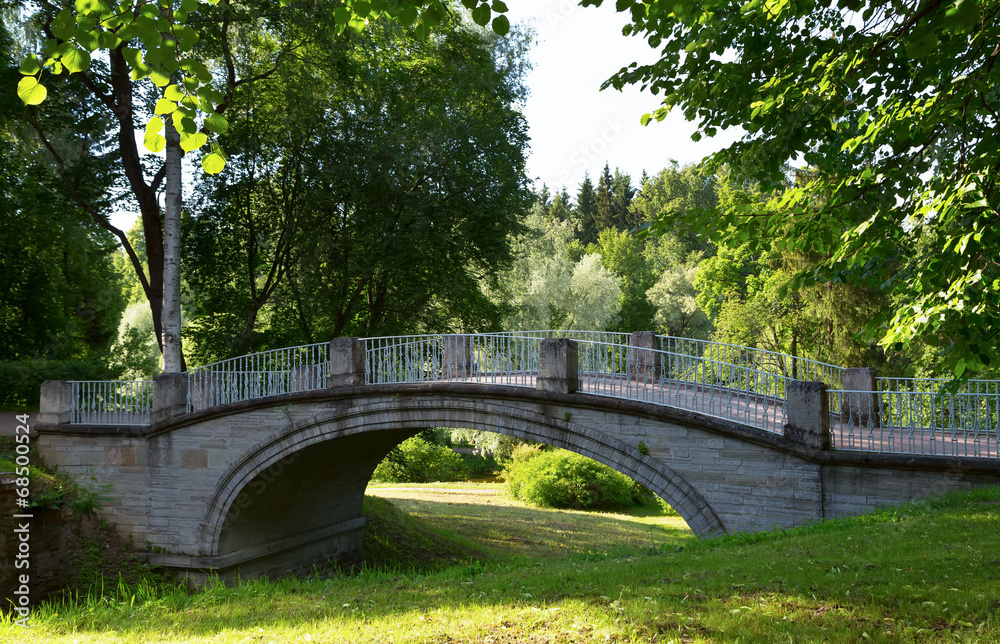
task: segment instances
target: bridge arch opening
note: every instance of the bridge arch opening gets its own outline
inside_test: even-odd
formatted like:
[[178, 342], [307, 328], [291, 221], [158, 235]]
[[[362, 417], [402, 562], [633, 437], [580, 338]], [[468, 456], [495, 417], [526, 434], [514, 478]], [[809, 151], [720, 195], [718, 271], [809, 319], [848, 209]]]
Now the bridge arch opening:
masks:
[[548, 444], [586, 456], [611, 467], [650, 489], [672, 506], [700, 538], [725, 533], [725, 526], [700, 493], [669, 467], [617, 439], [564, 419], [495, 404], [483, 405], [474, 400], [444, 402], [400, 396], [390, 413], [378, 405], [340, 411], [333, 409], [257, 445], [229, 468], [217, 485], [207, 508], [199, 540], [203, 554], [213, 558], [219, 570], [236, 570], [245, 575], [311, 572], [315, 564], [330, 560], [345, 564], [357, 563], [362, 557], [361, 539], [364, 520], [360, 512], [365, 490], [376, 466], [397, 444], [429, 427], [465, 428], [505, 434], [519, 439]]

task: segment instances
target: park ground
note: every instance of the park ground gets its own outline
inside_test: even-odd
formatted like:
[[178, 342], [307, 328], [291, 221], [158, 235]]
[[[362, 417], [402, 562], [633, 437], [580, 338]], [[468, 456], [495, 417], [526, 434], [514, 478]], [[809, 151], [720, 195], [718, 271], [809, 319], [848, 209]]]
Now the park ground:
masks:
[[0, 624], [0, 642], [109, 642], [425, 642], [429, 643], [712, 642], [1000, 642], [1000, 489], [990, 488], [850, 519], [826, 522], [789, 531], [737, 536], [698, 542], [679, 518], [650, 510], [629, 514], [605, 514], [533, 508], [507, 498], [498, 484], [379, 485], [370, 487], [367, 505], [372, 527], [367, 544], [371, 567], [353, 575], [221, 585], [198, 591], [157, 583], [103, 588], [103, 593], [45, 604], [35, 612], [28, 633], [8, 623]]

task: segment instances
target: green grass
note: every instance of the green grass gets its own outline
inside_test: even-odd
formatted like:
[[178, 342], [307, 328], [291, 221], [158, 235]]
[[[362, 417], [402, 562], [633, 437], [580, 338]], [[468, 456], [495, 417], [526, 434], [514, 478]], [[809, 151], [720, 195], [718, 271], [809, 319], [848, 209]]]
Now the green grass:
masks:
[[[484, 642], [503, 643], [526, 642], [979, 642], [1000, 640], [1000, 489], [988, 489], [854, 519], [828, 522], [791, 531], [647, 547], [611, 556], [579, 553], [548, 560], [520, 556], [503, 560], [474, 560], [428, 573], [373, 569], [352, 577], [247, 583], [231, 588], [219, 586], [195, 594], [181, 588], [114, 589], [99, 598], [45, 605], [35, 613], [30, 640], [9, 624], [0, 625], [0, 641], [105, 642]], [[428, 519], [416, 519], [432, 535], [437, 528]], [[496, 508], [480, 505], [482, 513], [492, 515]]]

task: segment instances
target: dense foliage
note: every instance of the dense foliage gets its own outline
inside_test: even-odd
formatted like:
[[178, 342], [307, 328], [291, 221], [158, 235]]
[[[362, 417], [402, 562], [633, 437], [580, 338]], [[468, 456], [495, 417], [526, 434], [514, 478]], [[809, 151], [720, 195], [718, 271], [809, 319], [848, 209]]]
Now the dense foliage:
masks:
[[236, 91], [228, 110], [232, 126], [222, 139], [230, 153], [229, 172], [206, 180], [186, 232], [187, 277], [193, 321], [187, 332], [195, 342], [194, 355], [200, 362], [269, 347], [316, 342], [340, 335], [370, 336], [433, 331], [481, 330], [497, 326], [501, 309], [483, 293], [511, 261], [509, 239], [528, 200], [525, 172], [526, 124], [517, 110], [523, 95], [518, 37], [505, 44], [459, 21], [448, 21], [426, 42], [390, 22], [349, 37], [316, 36], [298, 52], [327, 64], [303, 68], [297, 59], [271, 59], [277, 45], [265, 33], [249, 36], [233, 60], [241, 75], [274, 74]]
[[396, 483], [412, 482], [419, 483], [462, 480], [466, 478], [467, 470], [462, 457], [447, 446], [434, 443], [419, 435], [404, 441], [390, 452], [376, 468], [372, 477], [373, 482]]
[[[624, 32], [643, 36], [660, 54], [655, 63], [626, 66], [607, 83], [619, 87], [633, 83], [664, 97], [661, 107], [644, 119], [661, 119], [675, 106], [699, 126], [698, 136], [711, 136], [724, 127], [742, 126], [748, 135], [711, 159], [715, 169], [727, 165], [740, 177], [758, 182], [768, 199], [731, 204], [720, 213], [710, 209], [672, 210], [661, 214], [653, 228], [663, 230], [677, 223], [732, 248], [748, 242], [756, 254], [775, 252], [797, 254], [810, 260], [792, 273], [791, 289], [823, 282], [864, 284], [882, 291], [890, 303], [868, 322], [867, 333], [887, 348], [902, 349], [923, 341], [938, 345], [955, 376], [990, 368], [1000, 351], [1000, 266], [994, 253], [1000, 242], [1000, 186], [996, 169], [1000, 160], [1000, 102], [997, 40], [1000, 35], [1000, 4], [996, 0], [786, 1], [706, 0], [695, 4], [660, 1], [617, 0], [617, 10], [630, 12], [632, 22]], [[792, 163], [806, 166], [793, 176], [787, 170]], [[603, 0], [583, 0], [583, 5], [601, 5]]]
[[514, 498], [537, 506], [589, 510], [621, 510], [654, 502], [653, 495], [626, 476], [596, 461], [569, 451], [554, 449], [539, 450], [530, 448], [518, 450], [504, 472], [508, 490]]
[[[113, 258], [116, 248], [113, 239], [94, 225], [74, 201], [74, 194], [85, 194], [105, 211], [111, 209], [115, 178], [109, 159], [100, 150], [108, 136], [108, 123], [77, 100], [83, 89], [77, 81], [60, 82], [61, 100], [53, 101], [52, 110], [42, 116], [27, 108], [11, 92], [0, 92], [0, 382], [0, 408], [21, 409], [38, 405], [38, 387], [44, 379], [105, 378], [112, 375], [104, 363], [117, 334], [119, 319], [125, 304]], [[0, 12], [0, 84], [13, 86], [18, 76], [14, 62], [20, 44], [11, 31], [22, 35], [14, 13]], [[73, 182], [63, 182], [46, 144], [61, 152], [64, 162], [63, 171]], [[45, 128], [52, 136], [43, 143], [35, 138], [34, 128]]]

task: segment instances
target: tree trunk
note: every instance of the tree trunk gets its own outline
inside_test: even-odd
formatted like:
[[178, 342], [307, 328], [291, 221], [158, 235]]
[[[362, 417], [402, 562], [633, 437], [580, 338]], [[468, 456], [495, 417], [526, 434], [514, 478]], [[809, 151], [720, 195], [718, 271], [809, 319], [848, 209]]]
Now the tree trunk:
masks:
[[173, 120], [168, 116], [166, 120], [164, 237], [162, 331], [163, 373], [180, 373], [183, 369], [181, 341], [180, 286], [180, 263], [181, 235], [180, 216], [182, 204], [182, 179], [181, 166], [183, 152], [180, 146], [180, 137], [173, 124]]

